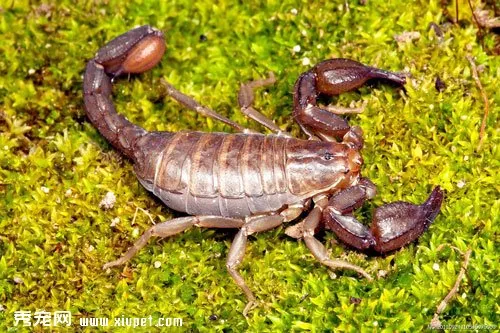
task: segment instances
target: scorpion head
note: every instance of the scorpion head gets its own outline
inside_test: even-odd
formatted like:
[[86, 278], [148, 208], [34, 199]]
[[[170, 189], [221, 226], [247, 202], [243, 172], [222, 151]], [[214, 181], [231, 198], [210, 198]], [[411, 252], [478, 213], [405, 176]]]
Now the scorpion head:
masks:
[[362, 160], [361, 156], [357, 150], [345, 144], [333, 142], [297, 142], [297, 141], [286, 146], [287, 152], [286, 171], [289, 187], [292, 193], [301, 196], [313, 193], [328, 192], [333, 189], [337, 190], [348, 187], [353, 183], [358, 180]]

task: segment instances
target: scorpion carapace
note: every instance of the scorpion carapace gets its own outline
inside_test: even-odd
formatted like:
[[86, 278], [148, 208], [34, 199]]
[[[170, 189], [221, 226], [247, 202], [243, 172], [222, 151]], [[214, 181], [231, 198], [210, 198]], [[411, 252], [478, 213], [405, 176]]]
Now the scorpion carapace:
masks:
[[308, 216], [287, 234], [303, 239], [314, 256], [323, 264], [332, 269], [351, 269], [371, 280], [371, 276], [361, 268], [344, 261], [331, 259], [325, 248], [314, 236], [316, 231], [324, 227], [334, 231], [342, 241], [355, 248], [383, 253], [397, 249], [417, 239], [434, 219], [440, 210], [443, 194], [439, 187], [435, 188], [425, 203], [419, 206], [404, 202], [394, 202], [376, 209], [370, 230], [351, 215], [367, 199], [373, 198], [376, 192], [374, 184], [360, 175], [362, 159], [358, 151], [363, 147], [362, 130], [356, 126], [351, 127], [345, 120], [336, 114], [347, 112], [332, 106], [319, 106], [316, 101], [320, 94], [333, 95], [357, 88], [369, 79], [386, 79], [402, 86], [406, 81], [402, 75], [373, 68], [348, 59], [333, 59], [322, 62], [300, 76], [295, 85], [293, 115], [307, 136], [308, 140], [293, 138], [252, 107], [254, 89], [275, 82], [274, 76], [242, 85], [238, 96], [241, 111], [273, 132], [270, 136], [246, 129], [181, 93], [168, 83], [162, 80], [168, 94], [182, 104], [202, 114], [223, 121], [240, 133], [164, 132], [149, 132], [118, 115], [111, 100], [113, 80], [119, 75], [146, 71], [158, 63], [165, 50], [164, 35], [150, 26], [141, 26], [122, 35], [105, 45], [87, 65], [84, 77], [84, 104], [89, 119], [114, 146], [132, 160], [139, 181], [171, 208], [192, 215], [173, 219], [153, 226], [142, 235], [122, 258], [104, 265], [104, 269], [125, 263], [153, 237], [165, 237], [177, 234], [193, 226], [213, 228], [239, 228], [238, 232], [230, 248], [227, 260], [227, 269], [236, 283], [245, 293], [249, 301], [244, 314], [256, 299], [237, 269], [243, 258], [248, 235], [272, 229], [286, 222], [297, 219], [305, 210], [309, 210]]

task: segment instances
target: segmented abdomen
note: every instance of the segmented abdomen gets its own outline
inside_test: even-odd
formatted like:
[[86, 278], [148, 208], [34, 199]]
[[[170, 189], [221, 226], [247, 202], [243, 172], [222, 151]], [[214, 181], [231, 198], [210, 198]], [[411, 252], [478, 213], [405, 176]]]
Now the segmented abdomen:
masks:
[[152, 133], [139, 141], [137, 145], [142, 146], [140, 156], [136, 156], [136, 172], [142, 184], [160, 198], [171, 208], [193, 215], [247, 216], [279, 210], [282, 206], [298, 201], [297, 197], [289, 192], [285, 172], [286, 153], [285, 149], [287, 138], [271, 135], [186, 132], [176, 133]]

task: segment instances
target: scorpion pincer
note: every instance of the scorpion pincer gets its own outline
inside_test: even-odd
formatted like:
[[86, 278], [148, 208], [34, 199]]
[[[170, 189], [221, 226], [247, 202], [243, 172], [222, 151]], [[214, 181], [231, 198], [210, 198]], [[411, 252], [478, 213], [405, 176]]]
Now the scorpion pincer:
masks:
[[252, 107], [253, 89], [275, 82], [274, 76], [242, 85], [238, 97], [241, 111], [273, 132], [269, 135], [259, 134], [231, 121], [183, 94], [163, 80], [167, 94], [185, 106], [202, 114], [222, 121], [235, 129], [238, 133], [168, 132], [148, 132], [117, 113], [111, 99], [113, 80], [120, 75], [146, 72], [159, 62], [165, 51], [165, 41], [162, 32], [149, 26], [142, 26], [129, 31], [106, 44], [86, 66], [83, 85], [85, 109], [89, 119], [113, 146], [132, 160], [137, 177], [143, 186], [157, 196], [170, 208], [190, 215], [154, 225], [142, 235], [122, 257], [104, 265], [104, 269], [125, 263], [147, 244], [151, 237], [165, 237], [178, 234], [193, 226], [211, 228], [235, 228], [239, 230], [230, 248], [226, 265], [231, 276], [247, 297], [248, 303], [244, 310], [245, 315], [256, 299], [237, 269], [243, 259], [248, 236], [275, 228], [282, 224], [297, 219], [304, 211], [309, 210], [307, 217], [295, 228], [288, 233], [302, 239], [317, 260], [331, 269], [351, 269], [371, 280], [371, 276], [361, 268], [342, 260], [330, 259], [326, 249], [315, 237], [315, 233], [323, 227], [332, 231], [345, 243], [360, 250], [384, 253], [398, 249], [417, 239], [433, 221], [440, 210], [444, 194], [439, 187], [434, 188], [428, 199], [421, 206], [399, 201], [384, 205], [374, 211], [371, 229], [360, 223], [351, 213], [376, 195], [374, 183], [360, 175], [362, 160], [359, 151], [363, 145], [362, 130], [336, 115], [344, 111], [331, 106], [319, 106], [316, 101], [319, 95], [336, 95], [363, 85], [368, 79], [383, 79], [404, 86], [404, 76], [364, 65], [348, 59], [331, 59], [320, 63], [300, 76], [295, 84], [293, 116], [309, 140], [293, 138]]

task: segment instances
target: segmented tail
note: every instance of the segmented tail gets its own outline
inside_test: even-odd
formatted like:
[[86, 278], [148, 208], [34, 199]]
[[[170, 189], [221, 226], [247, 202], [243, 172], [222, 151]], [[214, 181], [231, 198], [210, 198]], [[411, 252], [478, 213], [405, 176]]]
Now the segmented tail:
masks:
[[147, 25], [132, 30], [114, 39], [98, 51], [94, 59], [90, 60], [87, 64], [84, 76], [83, 88], [84, 92], [84, 107], [90, 120], [104, 137], [115, 147], [127, 156], [134, 159], [134, 146], [138, 139], [146, 134], [146, 130], [130, 122], [123, 116], [117, 113], [111, 98], [112, 92], [112, 79], [122, 74], [139, 73], [149, 70], [159, 62], [165, 50], [165, 43], [163, 33]]

